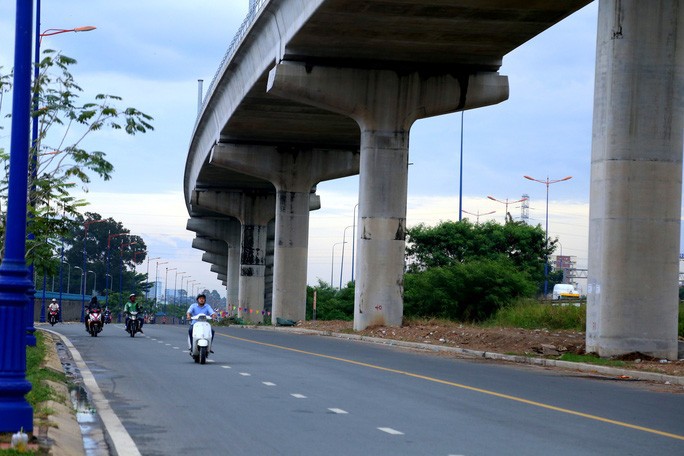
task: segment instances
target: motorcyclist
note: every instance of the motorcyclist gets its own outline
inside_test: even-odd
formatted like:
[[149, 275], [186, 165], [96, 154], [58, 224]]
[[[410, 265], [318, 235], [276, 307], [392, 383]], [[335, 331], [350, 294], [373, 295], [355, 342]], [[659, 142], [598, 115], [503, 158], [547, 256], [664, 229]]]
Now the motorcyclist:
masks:
[[60, 307], [56, 299], [54, 298], [53, 298], [48, 306], [48, 310], [51, 311], [55, 311], [59, 312]]
[[99, 311], [101, 308], [100, 304], [99, 304], [96, 296], [93, 296], [88, 304], [86, 317], [84, 318], [85, 322], [85, 329], [87, 333], [89, 330], [89, 328], [88, 324], [89, 320], [88, 316], [91, 312], [95, 310]]
[[48, 311], [50, 312], [55, 311], [59, 319], [60, 306], [55, 298], [53, 298], [48, 306]]
[[124, 330], [127, 330], [128, 326], [130, 312], [135, 311], [140, 314], [138, 320], [140, 325], [139, 328], [140, 333], [144, 334], [143, 330], [142, 330], [144, 322], [141, 311], [141, 305], [135, 301], [137, 296], [134, 292], [129, 295], [129, 302], [126, 303], [123, 310], [126, 316], [125, 321]]
[[[197, 321], [192, 319], [193, 316], [202, 315], [202, 314], [211, 316], [212, 318], [216, 318], [216, 313], [210, 305], [206, 303], [206, 295], [202, 293], [197, 296], [196, 300], [197, 302], [192, 304], [188, 309], [186, 313], [187, 321], [189, 321], [190, 325], [188, 333], [188, 346], [191, 353], [192, 351], [192, 334], [193, 324]], [[212, 327], [212, 343], [215, 331]]]

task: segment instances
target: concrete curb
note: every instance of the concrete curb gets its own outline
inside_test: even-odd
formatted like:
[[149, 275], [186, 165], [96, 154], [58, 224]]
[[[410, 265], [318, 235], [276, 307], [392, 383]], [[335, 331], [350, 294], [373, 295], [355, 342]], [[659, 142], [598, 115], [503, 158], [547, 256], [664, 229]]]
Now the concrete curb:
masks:
[[480, 358], [504, 361], [546, 367], [554, 367], [564, 369], [624, 378], [635, 380], [651, 381], [665, 384], [684, 385], [684, 377], [674, 376], [658, 373], [617, 368], [597, 365], [515, 355], [507, 355], [498, 353], [421, 343], [402, 341], [351, 334], [347, 334], [293, 327], [280, 327], [252, 326], [244, 325], [240, 327], [256, 329], [273, 330], [341, 338], [379, 344], [437, 352], [453, 353], [475, 358]]
[[[49, 455], [54, 456], [76, 456], [85, 455], [85, 451], [80, 426], [76, 418], [76, 413], [70, 402], [70, 394], [66, 384], [49, 381], [49, 384], [58, 396], [63, 397], [67, 403], [60, 402], [52, 400], [47, 402], [46, 406], [53, 411], [48, 418], [49, 423], [46, 434], [46, 441], [50, 446]], [[60, 339], [47, 330], [42, 332], [50, 338], [46, 342], [47, 353], [45, 367], [58, 373], [65, 374], [56, 346]]]

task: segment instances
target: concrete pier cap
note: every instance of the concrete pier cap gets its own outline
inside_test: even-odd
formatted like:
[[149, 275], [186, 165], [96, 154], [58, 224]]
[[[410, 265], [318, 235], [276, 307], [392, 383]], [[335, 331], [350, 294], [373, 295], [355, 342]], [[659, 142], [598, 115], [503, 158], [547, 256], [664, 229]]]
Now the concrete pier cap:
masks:
[[417, 119], [499, 103], [509, 98], [508, 79], [495, 72], [466, 72], [456, 75], [446, 72], [429, 74], [418, 71], [401, 72], [383, 69], [345, 68], [311, 65], [283, 61], [270, 71], [267, 88], [268, 93], [347, 116], [355, 120], [360, 128], [359, 230], [354, 312], [354, 330], [361, 330], [373, 325], [400, 326], [403, 318], [403, 286], [408, 170], [409, 129]]

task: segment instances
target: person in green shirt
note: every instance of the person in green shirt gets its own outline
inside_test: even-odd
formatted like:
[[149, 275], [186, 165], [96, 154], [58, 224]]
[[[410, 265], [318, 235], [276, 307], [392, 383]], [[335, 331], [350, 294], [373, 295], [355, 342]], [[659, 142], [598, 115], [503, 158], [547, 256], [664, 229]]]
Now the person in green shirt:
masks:
[[135, 311], [139, 312], [138, 320], [140, 323], [140, 331], [143, 335], [144, 333], [142, 329], [144, 323], [144, 319], [142, 313], [142, 309], [140, 304], [136, 302], [136, 294], [132, 292], [129, 296], [129, 302], [126, 303], [123, 310], [126, 316], [124, 330], [128, 329], [129, 316], [130, 312]]

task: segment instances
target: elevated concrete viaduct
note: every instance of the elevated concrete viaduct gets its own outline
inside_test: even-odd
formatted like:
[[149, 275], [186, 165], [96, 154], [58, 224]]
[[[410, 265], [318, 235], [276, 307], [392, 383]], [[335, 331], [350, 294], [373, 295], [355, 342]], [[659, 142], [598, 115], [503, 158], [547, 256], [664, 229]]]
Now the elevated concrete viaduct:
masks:
[[[304, 200], [319, 181], [360, 173], [354, 324], [356, 331], [371, 325], [400, 325], [403, 314], [403, 272], [409, 130], [417, 119], [495, 104], [508, 99], [508, 79], [498, 73], [504, 55], [587, 4], [591, 0], [256, 0], [208, 91], [192, 137], [184, 178], [185, 199], [191, 220], [230, 216], [241, 223], [241, 270], [238, 295], [239, 307], [262, 308], [266, 290], [263, 230], [270, 218], [276, 221], [273, 255], [273, 322], [277, 317], [300, 319], [304, 316], [308, 214]], [[679, 0], [644, 1], [601, 1], [597, 88], [592, 175], [592, 241], [590, 264], [590, 317], [587, 344], [601, 354], [630, 350], [672, 357], [676, 338], [671, 329], [672, 310], [677, 274], [671, 281], [672, 259], [678, 252], [679, 201], [681, 191], [680, 40], [677, 27], [680, 15]], [[624, 325], [635, 305], [624, 308], [618, 281], [607, 276], [622, 270], [612, 253], [629, 249], [641, 233], [633, 230], [638, 195], [657, 188], [674, 197], [666, 204], [645, 198], [655, 222], [648, 234], [667, 239], [658, 253], [639, 250], [638, 256], [653, 269], [647, 291], [663, 286], [659, 293], [635, 295], [650, 302], [637, 323]], [[662, 81], [637, 64], [642, 53], [652, 52], [649, 62], [666, 75]], [[651, 95], [657, 106], [626, 120], [623, 114], [632, 113]], [[620, 187], [611, 172], [645, 184]], [[665, 153], [644, 152], [644, 146], [654, 140]], [[635, 121], [654, 114], [645, 131]], [[638, 163], [651, 165], [645, 181]], [[642, 94], [639, 81], [654, 78]], [[665, 179], [672, 185], [645, 185]], [[634, 63], [623, 66], [612, 63], [626, 59]], [[635, 259], [630, 275], [641, 268]], [[662, 167], [653, 163], [666, 157]], [[625, 83], [634, 90], [619, 90]]]

